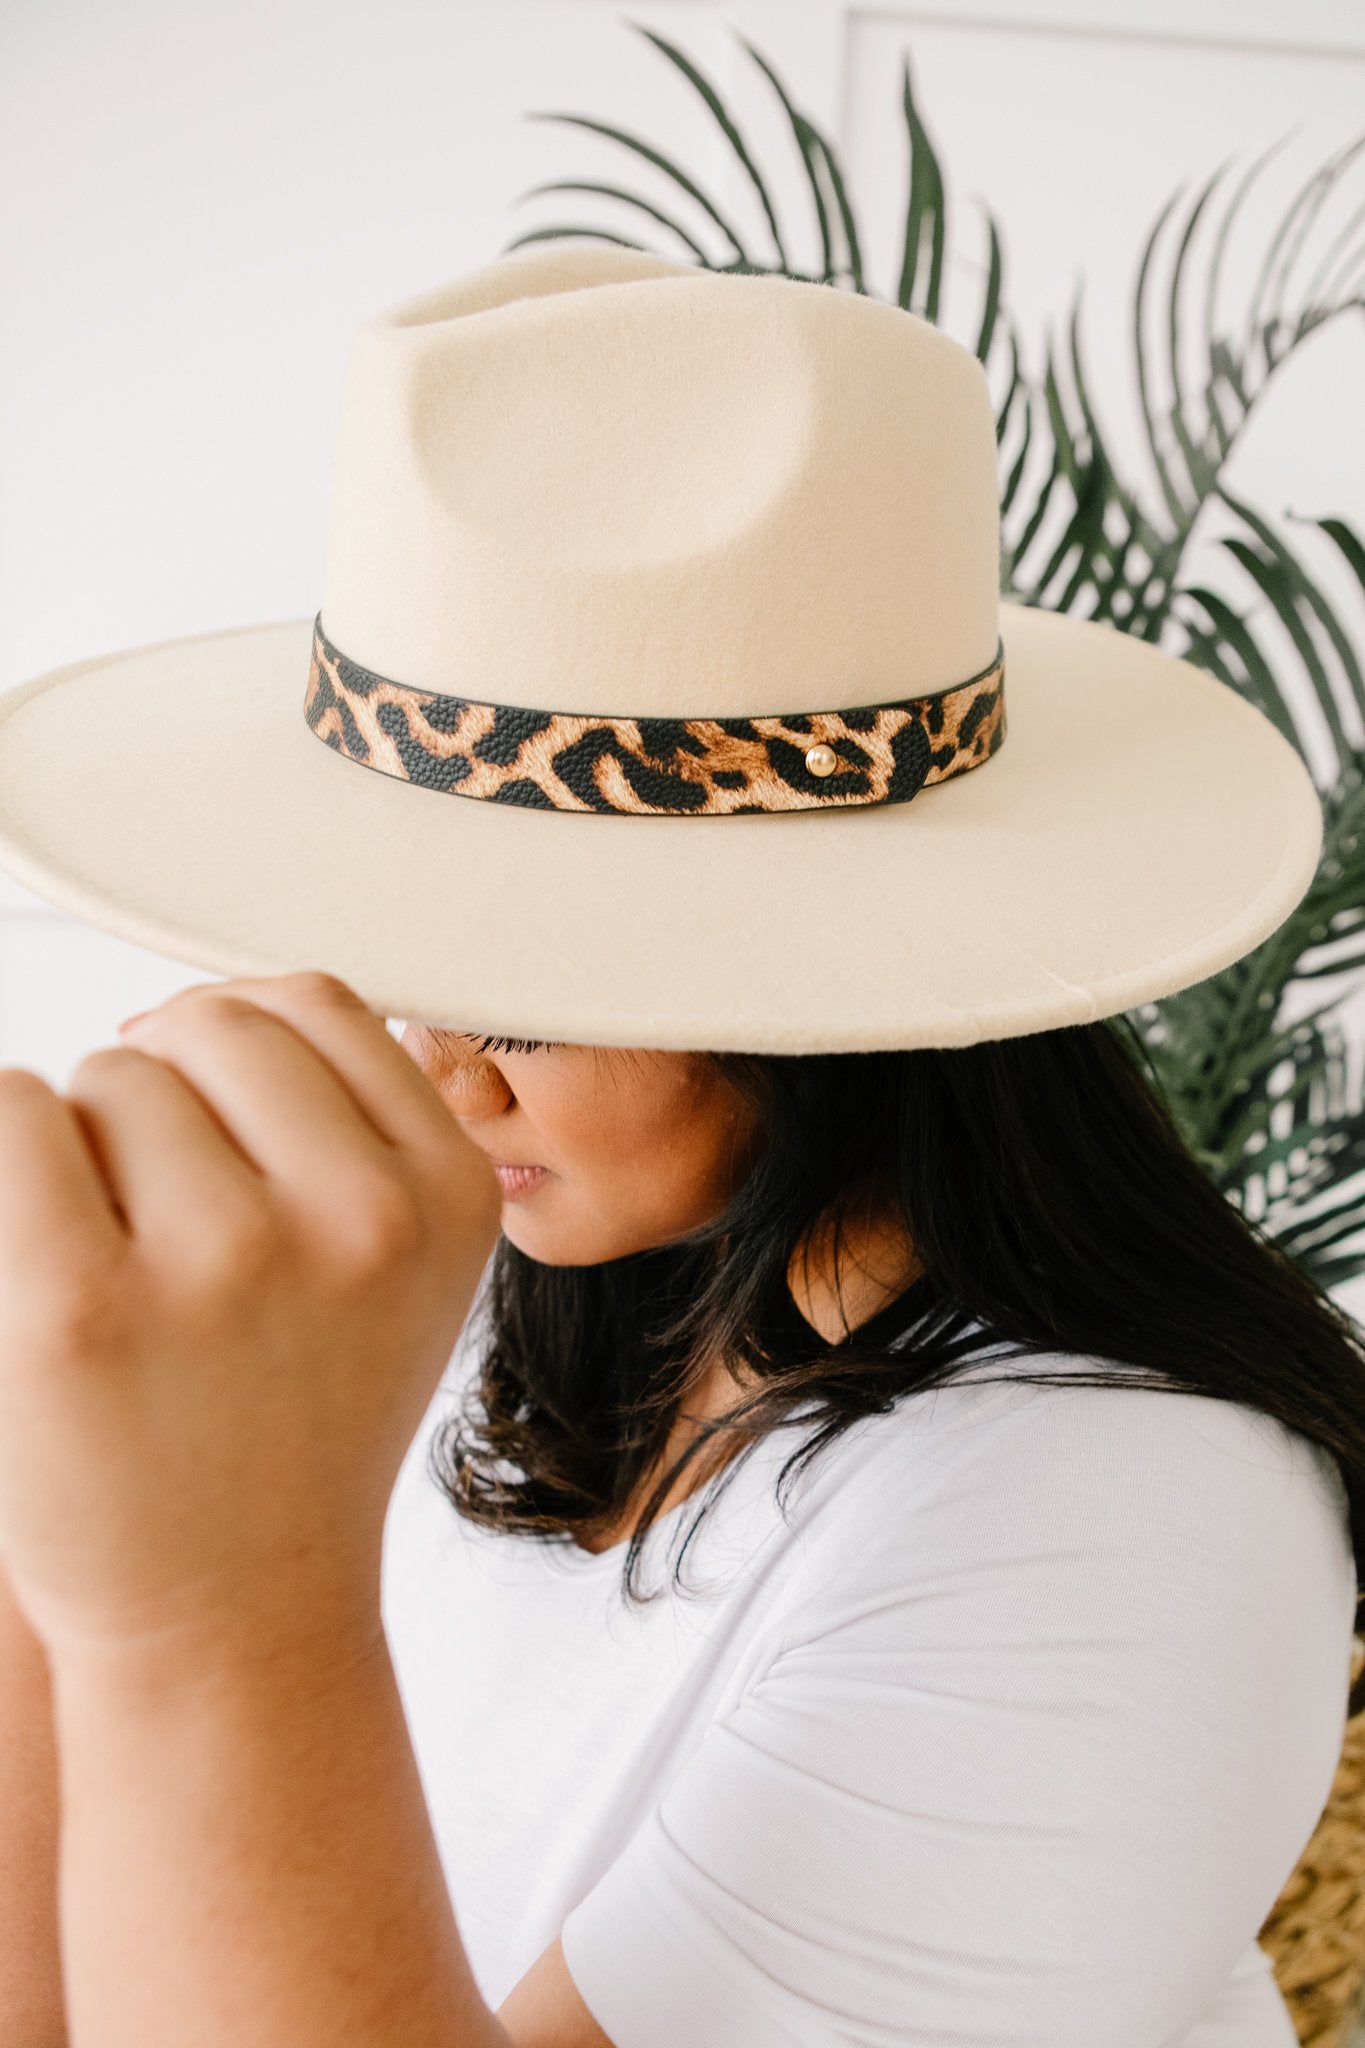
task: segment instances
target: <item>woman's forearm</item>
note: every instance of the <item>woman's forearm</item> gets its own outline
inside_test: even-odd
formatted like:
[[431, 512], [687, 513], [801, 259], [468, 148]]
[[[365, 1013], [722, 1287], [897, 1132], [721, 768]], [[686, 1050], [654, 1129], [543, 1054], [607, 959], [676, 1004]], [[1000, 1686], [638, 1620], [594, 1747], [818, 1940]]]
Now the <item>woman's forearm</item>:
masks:
[[14, 1597], [8, 1573], [0, 1557], [0, 2041], [7, 2048], [63, 2048], [66, 2041], [57, 1918], [57, 1874], [59, 1818], [58, 1773], [47, 1655]]
[[86, 1656], [53, 1664], [62, 1793], [60, 1916], [71, 2048], [365, 2048], [506, 2048], [507, 2037], [477, 1991], [456, 1928], [385, 1643], [378, 1626], [348, 1657], [289, 1647], [274, 1655], [196, 1659]]

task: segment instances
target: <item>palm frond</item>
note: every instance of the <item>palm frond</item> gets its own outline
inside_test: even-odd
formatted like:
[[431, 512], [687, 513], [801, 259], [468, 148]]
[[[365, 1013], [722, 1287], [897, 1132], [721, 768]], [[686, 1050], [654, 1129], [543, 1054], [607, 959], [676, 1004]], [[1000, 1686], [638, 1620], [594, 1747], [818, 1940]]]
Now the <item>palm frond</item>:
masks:
[[[609, 123], [561, 111], [533, 111], [523, 116], [528, 120], [558, 122], [598, 134], [628, 149], [645, 161], [652, 163], [692, 198], [726, 238], [738, 263], [751, 264], [751, 259], [735, 229], [712, 200], [681, 169], [643, 140]], [[594, 227], [561, 231], [614, 239]], [[522, 242], [534, 237], [521, 237]]]
[[974, 353], [984, 366], [988, 359], [999, 315], [1003, 275], [1003, 260], [999, 230], [994, 214], [985, 209], [989, 236], [989, 252], [988, 271]]
[[1365, 679], [1350, 639], [1321, 588], [1271, 527], [1253, 508], [1222, 487], [1219, 496], [1253, 532], [1259, 547], [1231, 535], [1220, 542], [1244, 568], [1271, 604], [1300, 657], [1334, 744], [1338, 775], [1361, 743], [1347, 734], [1337, 696], [1310, 627], [1316, 621], [1336, 652], [1358, 715], [1365, 720]]
[[618, 186], [598, 181], [564, 179], [545, 182], [527, 189], [517, 201], [551, 191], [575, 191], [599, 194], [616, 200], [650, 216], [678, 237], [703, 266], [709, 265], [706, 251], [678, 222], [660, 208]]
[[681, 73], [687, 82], [699, 95], [729, 144], [757, 195], [776, 249], [778, 266], [785, 272], [790, 264], [776, 213], [765, 182], [741, 134], [715, 88], [678, 46], [656, 31], [638, 22], [626, 22], [657, 48]]
[[843, 183], [832, 150], [814, 127], [796, 108], [774, 69], [747, 39], [738, 35], [747, 52], [768, 79], [782, 105], [798, 147], [810, 189], [822, 251], [822, 281], [831, 282], [837, 274], [830, 216], [822, 183], [822, 169], [830, 179], [840, 211], [847, 252], [847, 268], [855, 280], [855, 289], [861, 290], [861, 264], [856, 234]]
[[[903, 58], [902, 81], [902, 109], [908, 133], [910, 170], [902, 262], [897, 294], [897, 304], [933, 322], [938, 320], [946, 228], [946, 205], [944, 184], [940, 163], [918, 111], [912, 88], [908, 53]], [[929, 263], [928, 281], [918, 306], [915, 302], [915, 285], [926, 243]]]
[[1271, 661], [1262, 650], [1250, 626], [1222, 594], [1201, 585], [1189, 585], [1179, 591], [1181, 601], [1198, 606], [1208, 621], [1207, 629], [1183, 614], [1177, 620], [1188, 638], [1182, 656], [1202, 666], [1238, 691], [1271, 719], [1286, 740], [1303, 752], [1303, 742]]
[[587, 236], [623, 247], [644, 251], [646, 246], [636, 240], [607, 230], [570, 225], [549, 225], [512, 238], [503, 244], [500, 254], [504, 255], [519, 247], [562, 238], [579, 238]]
[[1146, 294], [1154, 254], [1162, 229], [1176, 207], [1183, 187], [1179, 187], [1167, 202], [1150, 231], [1139, 265], [1135, 299], [1135, 334], [1137, 379], [1140, 405], [1154, 467], [1172, 526], [1178, 530], [1189, 528], [1196, 508], [1182, 494], [1162, 442], [1154, 409], [1152, 379], [1145, 339], [1146, 317]]

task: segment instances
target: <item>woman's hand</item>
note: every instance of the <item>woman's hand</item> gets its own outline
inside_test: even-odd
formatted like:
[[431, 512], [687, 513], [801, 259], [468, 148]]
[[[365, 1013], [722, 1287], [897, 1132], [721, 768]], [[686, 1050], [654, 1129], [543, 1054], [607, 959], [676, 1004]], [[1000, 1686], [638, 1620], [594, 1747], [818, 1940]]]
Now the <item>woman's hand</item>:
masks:
[[310, 1632], [378, 1630], [379, 1563], [385, 1510], [403, 1456], [437, 1387], [500, 1227], [497, 1177], [397, 1041], [343, 982], [312, 972], [192, 987], [126, 1029], [126, 1043], [86, 1057], [63, 1095], [26, 1070], [0, 1069], [0, 1544], [18, 1599], [52, 1657], [148, 1648], [254, 1655]]

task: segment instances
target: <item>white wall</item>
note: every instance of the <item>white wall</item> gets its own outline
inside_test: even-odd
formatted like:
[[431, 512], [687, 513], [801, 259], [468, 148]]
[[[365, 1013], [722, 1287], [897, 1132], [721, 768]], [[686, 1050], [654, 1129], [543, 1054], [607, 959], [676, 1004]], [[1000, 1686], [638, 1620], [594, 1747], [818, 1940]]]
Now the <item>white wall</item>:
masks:
[[[685, 82], [630, 24], [643, 22], [676, 40], [724, 92], [791, 210], [792, 238], [803, 248], [794, 152], [771, 93], [734, 32], [753, 40], [844, 154], [877, 290], [891, 295], [906, 194], [899, 53], [909, 50], [918, 101], [948, 168], [957, 260], [948, 285], [948, 326], [970, 340], [983, 250], [978, 193], [1001, 220], [1010, 300], [1023, 316], [1035, 367], [1085, 273], [1087, 364], [1119, 457], [1139, 461], [1129, 302], [1141, 242], [1171, 190], [1289, 134], [1227, 271], [1234, 295], [1268, 221], [1312, 168], [1365, 124], [1365, 11], [1349, 0], [994, 0], [926, 9], [825, 0], [676, 0], [622, 10], [591, 0], [234, 0], [216, 7], [177, 0], [4, 0], [0, 24], [0, 687], [100, 650], [317, 609], [335, 412], [352, 328], [372, 310], [490, 259], [522, 228], [570, 216], [675, 247], [666, 233], [577, 194], [513, 202], [538, 180], [575, 175], [613, 179], [673, 207], [669, 183], [596, 136], [523, 116], [557, 108], [619, 123], [675, 155], [761, 239], [757, 205]], [[117, 1019], [201, 975], [64, 917], [0, 876], [0, 1062], [33, 1066], [61, 1085], [84, 1050], [109, 1039]], [[1365, 323], [1322, 330], [1285, 371], [1236, 460], [1233, 484], [1266, 508], [1343, 514], [1365, 530]], [[1365, 619], [1341, 574], [1313, 559], [1365, 640]], [[1365, 159], [1345, 182], [1336, 221], [1363, 198]]]

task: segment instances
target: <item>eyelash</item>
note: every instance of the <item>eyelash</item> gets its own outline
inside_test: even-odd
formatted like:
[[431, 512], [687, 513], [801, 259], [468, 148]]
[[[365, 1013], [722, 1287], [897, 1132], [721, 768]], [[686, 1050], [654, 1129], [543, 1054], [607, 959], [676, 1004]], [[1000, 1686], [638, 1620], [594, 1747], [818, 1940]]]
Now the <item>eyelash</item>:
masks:
[[556, 1042], [526, 1040], [484, 1036], [477, 1041], [477, 1049], [481, 1050], [501, 1048], [514, 1051], [530, 1051], [548, 1048]]

